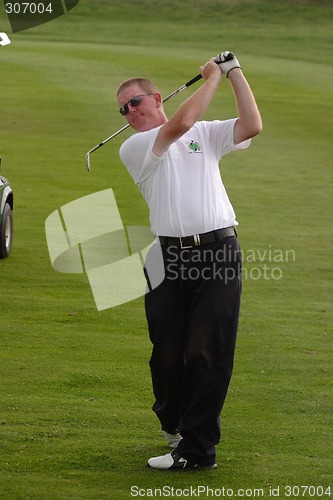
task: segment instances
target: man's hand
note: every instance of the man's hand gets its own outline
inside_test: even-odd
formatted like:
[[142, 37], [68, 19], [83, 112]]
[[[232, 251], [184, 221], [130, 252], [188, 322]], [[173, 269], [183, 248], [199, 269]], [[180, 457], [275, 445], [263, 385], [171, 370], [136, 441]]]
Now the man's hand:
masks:
[[212, 77], [216, 77], [219, 82], [221, 79], [221, 72], [218, 64], [216, 64], [215, 58], [211, 58], [205, 65], [200, 67], [200, 72], [202, 76], [205, 80], [207, 80]]
[[212, 57], [205, 65], [200, 68], [201, 74], [205, 81], [196, 92], [185, 101], [172, 117], [170, 120], [163, 124], [158, 134], [152, 151], [158, 157], [169, 148], [169, 146], [185, 134], [206, 111], [212, 99], [215, 92], [219, 86], [222, 78], [222, 72]]
[[222, 73], [222, 74], [228, 77], [229, 72], [233, 69], [237, 68], [241, 68], [239, 62], [232, 52], [228, 51], [225, 51], [214, 58], [215, 64], [216, 62], [219, 66]]

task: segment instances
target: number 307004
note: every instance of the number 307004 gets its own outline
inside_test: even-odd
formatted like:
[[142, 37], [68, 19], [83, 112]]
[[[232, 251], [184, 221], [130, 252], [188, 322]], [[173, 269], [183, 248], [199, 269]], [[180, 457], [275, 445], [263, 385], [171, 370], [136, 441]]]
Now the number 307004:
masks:
[[53, 11], [52, 7], [52, 3], [45, 5], [42, 3], [37, 3], [25, 2], [19, 3], [5, 3], [6, 9], [6, 13], [9, 14], [36, 14], [36, 13], [40, 14], [47, 13], [51, 14]]

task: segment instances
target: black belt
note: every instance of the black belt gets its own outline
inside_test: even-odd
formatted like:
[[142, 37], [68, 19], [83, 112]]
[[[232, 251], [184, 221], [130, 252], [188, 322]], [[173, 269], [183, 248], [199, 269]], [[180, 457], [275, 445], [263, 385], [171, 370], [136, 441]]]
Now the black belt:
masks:
[[209, 244], [220, 241], [225, 238], [232, 236], [236, 236], [236, 232], [234, 227], [228, 227], [224, 228], [205, 233], [182, 237], [158, 236], [161, 245], [166, 246], [171, 246], [173, 245], [181, 248], [182, 249], [190, 248], [202, 245]]

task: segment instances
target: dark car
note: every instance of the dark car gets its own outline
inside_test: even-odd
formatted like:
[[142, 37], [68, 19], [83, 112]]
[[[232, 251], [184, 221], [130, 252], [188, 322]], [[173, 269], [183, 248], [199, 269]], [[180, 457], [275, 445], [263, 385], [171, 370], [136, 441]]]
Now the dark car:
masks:
[[[13, 192], [11, 187], [7, 179], [0, 175], [0, 259], [3, 259], [9, 256], [12, 248], [13, 236], [13, 213], [14, 201]], [[1, 157], [0, 162], [1, 164]]]

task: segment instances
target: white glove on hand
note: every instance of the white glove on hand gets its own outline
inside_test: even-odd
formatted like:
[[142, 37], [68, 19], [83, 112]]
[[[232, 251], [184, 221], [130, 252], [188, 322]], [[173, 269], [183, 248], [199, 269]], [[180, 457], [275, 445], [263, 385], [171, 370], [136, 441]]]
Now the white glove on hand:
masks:
[[241, 68], [239, 62], [232, 52], [228, 51], [226, 51], [216, 56], [215, 61], [220, 67], [222, 74], [228, 77], [229, 72], [233, 69], [236, 68]]

